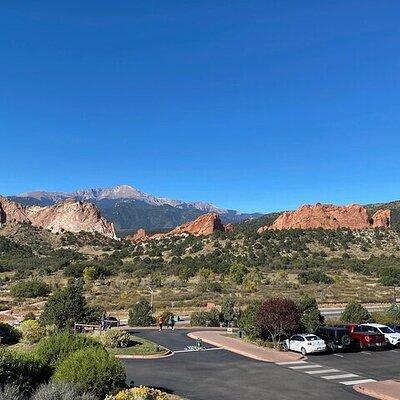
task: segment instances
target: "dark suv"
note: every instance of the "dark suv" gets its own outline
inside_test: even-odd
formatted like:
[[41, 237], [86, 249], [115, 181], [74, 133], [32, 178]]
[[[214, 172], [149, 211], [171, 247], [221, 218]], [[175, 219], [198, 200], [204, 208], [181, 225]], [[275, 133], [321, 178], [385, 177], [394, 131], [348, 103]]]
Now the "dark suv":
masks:
[[351, 348], [352, 344], [352, 340], [349, 334], [347, 329], [343, 327], [321, 327], [316, 330], [316, 335], [323, 339], [325, 342], [328, 350], [335, 352], [340, 349], [346, 349]]

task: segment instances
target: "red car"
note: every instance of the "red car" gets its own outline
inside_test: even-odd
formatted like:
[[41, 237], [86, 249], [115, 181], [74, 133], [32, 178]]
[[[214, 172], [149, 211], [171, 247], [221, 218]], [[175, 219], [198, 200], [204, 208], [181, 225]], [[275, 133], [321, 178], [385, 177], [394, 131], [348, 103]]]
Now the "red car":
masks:
[[350, 336], [354, 344], [361, 349], [369, 348], [374, 347], [384, 347], [386, 343], [384, 334], [376, 333], [371, 331], [365, 326], [354, 324], [348, 324], [343, 326], [347, 329]]

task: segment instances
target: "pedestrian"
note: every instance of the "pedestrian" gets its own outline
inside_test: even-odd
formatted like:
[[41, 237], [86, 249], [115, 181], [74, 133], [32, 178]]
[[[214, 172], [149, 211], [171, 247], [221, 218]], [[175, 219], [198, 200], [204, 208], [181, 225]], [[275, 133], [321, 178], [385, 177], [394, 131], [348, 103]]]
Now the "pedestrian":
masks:
[[172, 330], [174, 330], [175, 320], [174, 315], [172, 314], [170, 314], [168, 321], [168, 327], [171, 327]]
[[158, 319], [159, 331], [162, 331], [163, 329], [163, 327], [164, 319], [162, 315], [160, 315]]

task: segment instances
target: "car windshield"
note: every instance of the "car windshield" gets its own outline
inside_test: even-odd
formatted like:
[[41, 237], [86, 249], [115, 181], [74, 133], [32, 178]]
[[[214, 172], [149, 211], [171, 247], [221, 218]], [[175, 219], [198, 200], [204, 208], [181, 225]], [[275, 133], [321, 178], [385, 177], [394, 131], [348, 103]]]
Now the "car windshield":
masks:
[[380, 327], [379, 330], [383, 333], [395, 333], [395, 331], [389, 327], [388, 327], [384, 326], [386, 327]]
[[311, 341], [320, 340], [320, 338], [314, 335], [312, 335], [304, 337], [307, 339], [305, 340]]

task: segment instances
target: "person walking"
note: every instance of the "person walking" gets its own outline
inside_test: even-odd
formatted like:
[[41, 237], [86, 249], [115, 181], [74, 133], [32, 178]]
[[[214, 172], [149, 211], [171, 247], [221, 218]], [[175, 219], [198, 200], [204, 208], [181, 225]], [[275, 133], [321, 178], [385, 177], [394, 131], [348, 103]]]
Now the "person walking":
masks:
[[161, 314], [158, 318], [159, 331], [161, 332], [163, 329], [164, 319], [162, 315]]
[[175, 318], [173, 314], [170, 314], [168, 321], [168, 327], [171, 327], [172, 330], [174, 330], [175, 320]]

